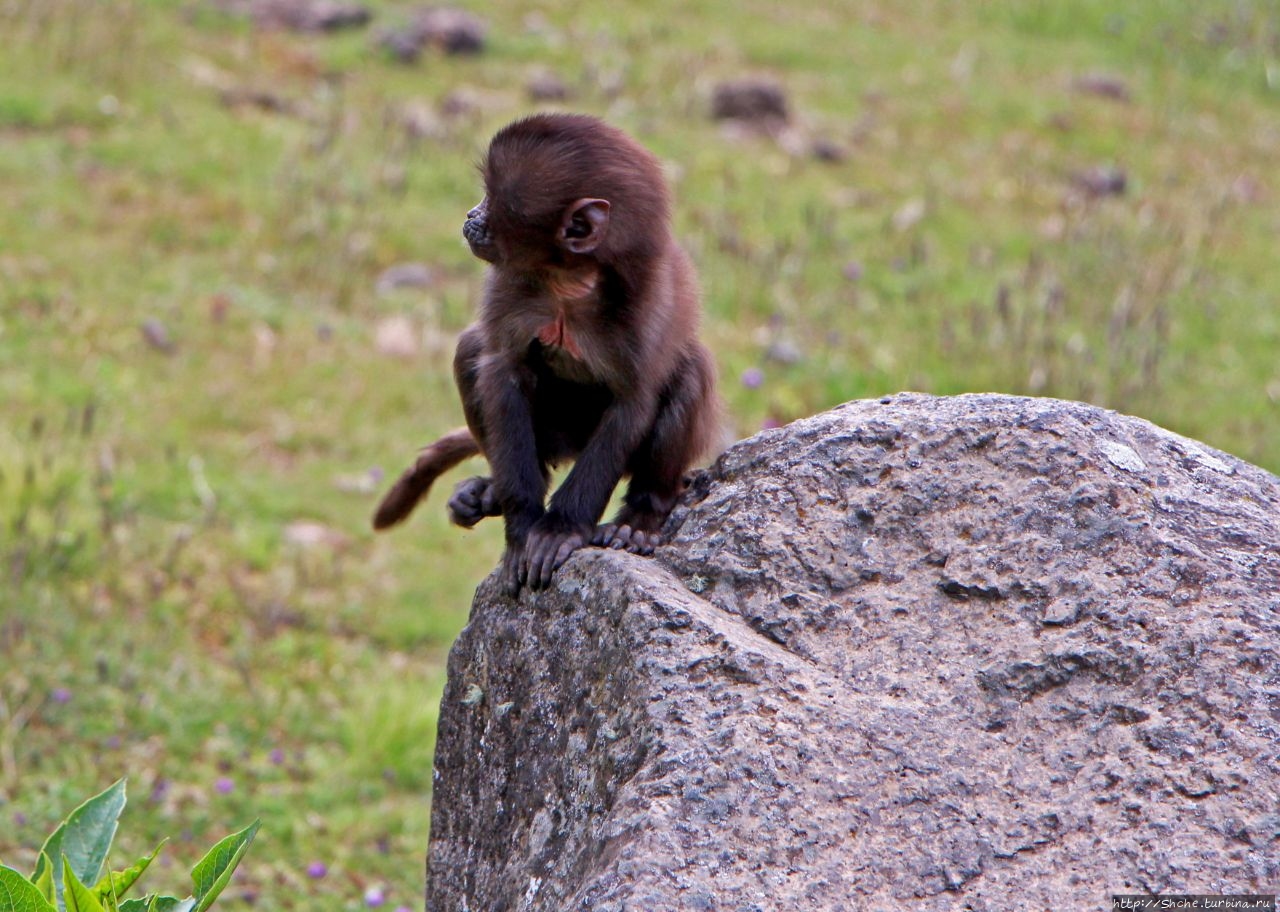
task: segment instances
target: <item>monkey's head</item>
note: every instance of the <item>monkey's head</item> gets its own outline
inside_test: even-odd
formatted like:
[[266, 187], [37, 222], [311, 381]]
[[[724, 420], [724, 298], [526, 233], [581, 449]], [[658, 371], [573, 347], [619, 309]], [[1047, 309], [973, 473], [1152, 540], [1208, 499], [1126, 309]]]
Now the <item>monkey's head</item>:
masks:
[[669, 231], [669, 198], [657, 159], [630, 137], [595, 118], [583, 115], [539, 114], [512, 123], [495, 134], [481, 168], [487, 196], [468, 215], [462, 231], [475, 255], [503, 268], [519, 271], [553, 267], [570, 267], [591, 259], [606, 266], [624, 259], [642, 262], [664, 244]]

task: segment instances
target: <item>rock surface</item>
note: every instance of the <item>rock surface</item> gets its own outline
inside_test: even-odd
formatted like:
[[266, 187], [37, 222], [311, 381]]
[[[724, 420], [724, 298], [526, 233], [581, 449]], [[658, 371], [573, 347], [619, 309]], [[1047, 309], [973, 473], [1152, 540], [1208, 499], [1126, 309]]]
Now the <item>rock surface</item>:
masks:
[[769, 77], [741, 77], [719, 83], [714, 88], [711, 103], [712, 119], [768, 123], [772, 125], [781, 125], [789, 119], [789, 108], [786, 90], [781, 83]]
[[249, 16], [259, 27], [308, 32], [327, 32], [364, 26], [372, 19], [372, 11], [362, 3], [344, 2], [337, 0], [212, 0], [213, 6], [231, 14]]
[[408, 23], [385, 30], [376, 39], [378, 44], [403, 63], [414, 63], [425, 49], [434, 48], [451, 55], [481, 53], [486, 45], [487, 25], [483, 19], [461, 8], [428, 6], [418, 9]]
[[849, 405], [739, 443], [699, 478], [668, 526], [673, 539], [651, 560], [608, 551], [580, 550], [546, 591], [509, 601], [487, 580], [452, 654], [439, 726], [427, 896], [430, 912], [529, 910], [910, 910], [1104, 909], [1112, 892], [1275, 892], [1280, 872], [1280, 480], [1256, 467], [1141, 421], [1077, 403], [996, 396], [930, 397], [909, 394]]

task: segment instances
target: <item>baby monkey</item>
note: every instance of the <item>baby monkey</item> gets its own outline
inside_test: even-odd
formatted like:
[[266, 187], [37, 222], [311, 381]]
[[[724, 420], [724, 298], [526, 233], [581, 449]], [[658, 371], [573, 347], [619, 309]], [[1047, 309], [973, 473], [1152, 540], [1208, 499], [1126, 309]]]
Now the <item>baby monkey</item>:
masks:
[[[452, 522], [469, 528], [488, 515], [504, 517], [506, 541], [501, 573], [508, 592], [543, 588], [573, 551], [590, 543], [648, 555], [659, 541], [661, 527], [682, 491], [685, 473], [719, 435], [719, 411], [713, 359], [696, 337], [700, 306], [695, 269], [670, 232], [670, 194], [657, 159], [627, 134], [585, 115], [539, 114], [512, 123], [494, 135], [482, 165], [485, 197], [467, 216], [462, 232], [474, 254], [490, 265], [477, 319], [459, 338], [453, 366], [467, 424], [427, 447], [384, 497], [373, 519], [380, 530], [404, 520], [440, 474], [468, 457], [483, 453], [493, 474], [459, 482], [447, 506]], [[622, 507], [611, 523], [596, 526], [622, 476], [630, 476]], [[575, 464], [548, 502], [550, 467], [570, 459]]]

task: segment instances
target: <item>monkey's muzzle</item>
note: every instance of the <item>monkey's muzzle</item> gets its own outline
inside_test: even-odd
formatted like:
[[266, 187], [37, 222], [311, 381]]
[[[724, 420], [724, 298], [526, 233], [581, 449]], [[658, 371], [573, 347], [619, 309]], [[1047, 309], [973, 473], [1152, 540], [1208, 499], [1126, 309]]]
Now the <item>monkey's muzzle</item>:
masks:
[[483, 202], [468, 212], [466, 220], [463, 225], [462, 234], [467, 241], [473, 254], [482, 259], [493, 263], [496, 259], [496, 250], [492, 233], [489, 226], [487, 209], [487, 205]]

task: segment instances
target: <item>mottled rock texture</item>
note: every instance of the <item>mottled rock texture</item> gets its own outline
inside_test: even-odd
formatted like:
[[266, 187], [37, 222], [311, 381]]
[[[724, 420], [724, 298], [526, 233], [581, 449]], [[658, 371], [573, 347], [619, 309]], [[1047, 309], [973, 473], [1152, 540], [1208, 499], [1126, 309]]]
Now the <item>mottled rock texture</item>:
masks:
[[700, 478], [670, 522], [671, 541], [652, 559], [584, 549], [560, 571], [551, 590], [510, 601], [488, 580], [452, 653], [439, 730], [427, 893], [430, 912], [529, 910], [976, 910], [1108, 908], [1111, 892], [1275, 892], [1280, 872], [1280, 480], [1262, 470], [1142, 421], [1080, 404], [1008, 397], [904, 395], [851, 404], [737, 444]]

